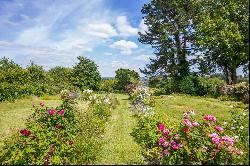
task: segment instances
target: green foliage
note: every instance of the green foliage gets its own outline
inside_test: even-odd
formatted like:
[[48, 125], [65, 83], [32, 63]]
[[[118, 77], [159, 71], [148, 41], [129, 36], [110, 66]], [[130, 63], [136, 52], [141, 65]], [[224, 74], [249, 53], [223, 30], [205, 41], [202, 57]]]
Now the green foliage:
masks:
[[70, 75], [73, 69], [64, 67], [58, 66], [57, 67], [51, 68], [47, 73], [47, 79], [49, 83], [49, 87], [48, 89], [52, 91], [48, 93], [59, 93], [61, 90], [66, 89], [72, 90], [76, 91], [77, 89], [73, 87], [73, 86], [70, 81]]
[[115, 88], [115, 86], [117, 83], [115, 79], [110, 79], [112, 80], [103, 80], [101, 81], [99, 90], [101, 91], [108, 92], [114, 92]]
[[161, 80], [155, 85], [156, 89], [155, 94], [158, 95], [164, 94], [179, 93], [202, 96], [212, 96], [216, 97], [219, 96], [218, 89], [219, 87], [224, 85], [225, 83], [224, 81], [218, 78], [203, 77], [193, 76], [188, 76], [181, 79], [175, 79], [169, 78], [166, 80]]
[[13, 140], [8, 140], [3, 150], [0, 154], [0, 163], [5, 164], [46, 165], [50, 164], [54, 165], [89, 164], [93, 164], [96, 160], [102, 147], [102, 136], [104, 132], [106, 122], [111, 115], [111, 110], [118, 104], [116, 99], [110, 95], [98, 96], [91, 94], [86, 99], [88, 106], [86, 112], [83, 112], [77, 109], [76, 104], [76, 100], [81, 94], [71, 92], [67, 90], [63, 90], [61, 93], [62, 104], [56, 108], [52, 108], [41, 102], [39, 106], [34, 106], [35, 111], [28, 119], [26, 125], [26, 129], [20, 131], [20, 135], [14, 135]]
[[232, 85], [228, 85], [222, 86], [219, 88], [219, 93], [229, 99], [235, 100], [237, 101], [241, 101], [245, 103], [249, 103], [249, 84], [245, 82], [243, 82], [241, 83]]
[[102, 96], [97, 96], [90, 91], [85, 89], [86, 93], [85, 98], [81, 98], [84, 100], [89, 100], [90, 104], [87, 111], [85, 112], [80, 112], [79, 116], [80, 118], [79, 124], [78, 126], [79, 132], [77, 135], [76, 139], [78, 140], [74, 153], [78, 155], [76, 164], [94, 164], [100, 154], [101, 149], [103, 144], [102, 139], [104, 132], [106, 122], [109, 118], [111, 116], [111, 112], [110, 111], [118, 104], [116, 99], [112, 96], [108, 95]]
[[170, 75], [172, 77], [178, 77], [187, 76], [189, 73], [189, 66], [188, 62], [186, 58], [191, 52], [186, 48], [188, 44], [194, 45], [191, 39], [192, 35], [192, 28], [191, 16], [192, 10], [191, 1], [187, 0], [179, 0], [175, 1], [167, 0], [163, 1], [153, 0], [152, 1], [144, 5], [141, 10], [145, 24], [149, 27], [145, 34], [145, 32], [139, 32], [139, 41], [144, 44], [148, 44], [152, 46], [155, 50], [156, 58], [152, 59], [151, 60], [150, 64], [147, 64], [145, 69], [140, 71], [143, 73], [150, 76], [157, 76], [157, 75], [165, 77]]
[[77, 59], [80, 61], [73, 67], [73, 69], [71, 75], [71, 81], [72, 85], [79, 87], [80, 91], [81, 90], [87, 89], [98, 90], [101, 79], [100, 73], [99, 73], [97, 65], [91, 60], [87, 58], [79, 56]]
[[77, 120], [75, 116], [75, 112], [73, 102], [68, 100], [63, 100], [61, 105], [55, 108], [52, 108], [46, 105], [46, 103], [42, 103], [38, 106], [34, 106], [34, 112], [27, 120], [26, 129], [20, 130], [20, 134], [15, 143], [13, 144], [6, 144], [5, 150], [1, 157], [0, 162], [3, 164], [17, 164], [26, 165], [37, 164], [41, 165], [56, 164], [61, 164], [74, 163], [76, 158], [73, 153], [74, 144], [76, 140], [75, 139], [75, 134], [77, 130]]
[[223, 0], [204, 0], [202, 1], [194, 1], [194, 5], [196, 9], [195, 14], [193, 21], [195, 25], [196, 33], [196, 40], [202, 49], [206, 49], [207, 53], [203, 55], [202, 61], [211, 63], [213, 66], [213, 68], [221, 68], [225, 74], [226, 79], [227, 78], [226, 82], [229, 83], [227, 76], [231, 74], [232, 83], [236, 83], [236, 70], [238, 67], [249, 63], [249, 31], [248, 33], [249, 25], [248, 21], [249, 19], [249, 1], [243, 0], [244, 1], [230, 0], [231, 1]]
[[116, 74], [115, 78], [116, 82], [115, 88], [118, 90], [123, 91], [125, 91], [126, 86], [130, 84], [134, 84], [139, 82], [139, 78], [140, 78], [138, 73], [137, 72], [133, 70], [125, 69], [119, 68], [121, 69], [116, 70]]
[[195, 86], [193, 82], [192, 77], [188, 76], [186, 77], [185, 77], [181, 80], [178, 82], [178, 87], [180, 92], [183, 93], [193, 95], [195, 94]]
[[194, 77], [193, 81], [194, 81], [195, 90], [197, 95], [202, 96], [212, 96], [216, 97], [220, 94], [218, 94], [218, 89], [219, 87], [224, 85], [225, 83], [224, 81], [218, 78], [201, 77]]

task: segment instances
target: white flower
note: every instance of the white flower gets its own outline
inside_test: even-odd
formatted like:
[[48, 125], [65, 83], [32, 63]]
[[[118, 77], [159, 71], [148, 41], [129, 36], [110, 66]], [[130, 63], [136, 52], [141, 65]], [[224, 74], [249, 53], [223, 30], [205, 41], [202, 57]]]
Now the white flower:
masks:
[[246, 113], [242, 113], [244, 117], [245, 115], [246, 117]]
[[228, 122], [224, 122], [224, 125], [228, 124], [226, 123]]
[[234, 130], [237, 128], [234, 127], [230, 127]]
[[236, 135], [236, 136], [233, 137], [236, 139], [240, 138]]
[[236, 123], [235, 119], [233, 122]]
[[243, 128], [244, 130], [244, 126], [240, 126], [241, 131]]

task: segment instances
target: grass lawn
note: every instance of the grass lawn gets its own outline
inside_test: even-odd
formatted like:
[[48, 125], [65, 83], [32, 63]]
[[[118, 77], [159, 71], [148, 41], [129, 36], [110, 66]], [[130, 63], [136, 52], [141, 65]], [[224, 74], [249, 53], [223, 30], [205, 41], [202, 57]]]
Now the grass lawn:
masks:
[[221, 101], [217, 99], [213, 98], [194, 96], [185, 95], [179, 94], [175, 94], [171, 95], [155, 96], [156, 105], [155, 108], [157, 114], [162, 115], [164, 115], [170, 122], [177, 123], [175, 122], [180, 123], [182, 119], [183, 115], [183, 112], [190, 110], [194, 110], [196, 114], [197, 119], [203, 119], [202, 115], [213, 115], [220, 121], [225, 121], [229, 119], [230, 115], [229, 110], [233, 109], [231, 107], [240, 102], [228, 101]]
[[132, 114], [132, 113], [129, 109], [129, 103], [128, 96], [126, 95], [118, 94], [116, 95], [120, 103], [117, 108], [113, 110], [111, 119], [106, 125], [106, 131], [104, 137], [104, 141], [105, 143], [101, 153], [102, 154], [99, 158], [99, 161], [97, 162], [98, 166], [99, 164], [103, 165], [107, 164], [111, 165], [116, 164], [114, 165], [137, 164], [143, 164], [143, 162], [140, 153], [140, 146], [135, 143], [130, 135], [135, 124], [135, 119], [133, 119]]

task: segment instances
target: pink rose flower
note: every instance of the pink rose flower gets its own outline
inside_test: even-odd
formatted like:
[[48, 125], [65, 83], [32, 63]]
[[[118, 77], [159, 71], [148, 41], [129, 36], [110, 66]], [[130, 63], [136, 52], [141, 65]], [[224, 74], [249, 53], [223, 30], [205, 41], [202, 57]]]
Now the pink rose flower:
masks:
[[57, 112], [57, 114], [60, 114], [58, 115], [64, 116], [65, 111], [63, 109]]
[[163, 131], [165, 128], [164, 124], [160, 123], [159, 122], [158, 129], [161, 131]]
[[236, 150], [236, 153], [239, 155], [243, 155], [243, 151], [241, 150]]
[[49, 115], [54, 115], [56, 112], [56, 110], [48, 110]]
[[188, 127], [192, 127], [192, 123], [188, 120], [190, 119], [184, 119], [183, 121], [184, 125], [186, 125]]
[[170, 143], [173, 145], [173, 144], [177, 144], [176, 143], [173, 139]]
[[212, 137], [217, 137], [219, 135], [215, 133], [209, 135], [210, 139]]
[[173, 144], [172, 147], [173, 150], [176, 150], [180, 147], [176, 144]]
[[165, 140], [165, 138], [159, 138], [159, 144], [161, 145]]
[[192, 122], [192, 125], [195, 127], [199, 127], [201, 125], [197, 122]]
[[214, 116], [210, 115], [205, 115], [203, 119], [207, 121], [214, 121], [212, 122], [216, 121], [216, 118]]
[[163, 132], [166, 136], [169, 134], [169, 130], [168, 129], [164, 129]]
[[164, 147], [168, 147], [169, 146], [169, 142], [165, 142], [161, 145]]
[[224, 132], [224, 129], [223, 128], [219, 126], [215, 126], [214, 129], [220, 132]]
[[184, 146], [181, 144], [177, 144], [178, 148], [182, 148]]
[[218, 144], [220, 141], [220, 137], [216, 136], [214, 137], [212, 137], [212, 141], [214, 144]]

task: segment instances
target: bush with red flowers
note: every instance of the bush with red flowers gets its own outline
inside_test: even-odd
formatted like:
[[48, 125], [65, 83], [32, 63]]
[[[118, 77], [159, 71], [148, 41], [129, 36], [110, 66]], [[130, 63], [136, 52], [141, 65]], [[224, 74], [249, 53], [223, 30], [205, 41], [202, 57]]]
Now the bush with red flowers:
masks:
[[52, 108], [46, 105], [46, 103], [42, 102], [38, 105], [33, 107], [34, 113], [27, 119], [26, 128], [19, 131], [19, 137], [14, 145], [6, 145], [3, 156], [0, 157], [0, 163], [5, 164], [37, 164], [41, 165], [56, 164], [71, 164], [75, 162], [76, 158], [73, 152], [75, 139], [77, 131], [77, 122], [78, 122], [74, 106], [70, 100], [62, 100], [62, 104], [56, 108]]

